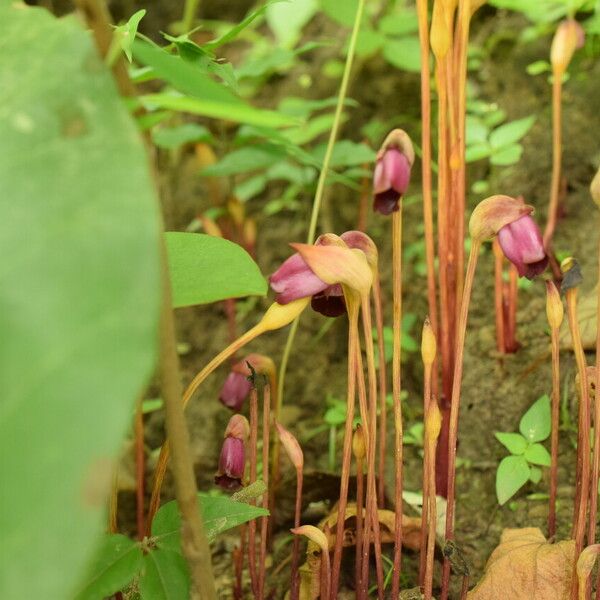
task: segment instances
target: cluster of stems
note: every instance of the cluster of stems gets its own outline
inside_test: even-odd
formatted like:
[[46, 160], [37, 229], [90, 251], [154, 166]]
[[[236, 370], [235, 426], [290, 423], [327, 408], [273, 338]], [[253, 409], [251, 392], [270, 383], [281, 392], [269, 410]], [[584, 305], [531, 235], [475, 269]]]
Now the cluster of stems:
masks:
[[495, 276], [494, 278], [495, 318], [497, 351], [502, 354], [515, 353], [519, 347], [516, 337], [516, 317], [518, 293], [518, 273], [514, 265], [509, 264], [507, 276], [508, 281], [504, 281], [505, 270], [504, 266], [506, 261], [498, 240], [494, 239], [493, 243], [494, 265]]

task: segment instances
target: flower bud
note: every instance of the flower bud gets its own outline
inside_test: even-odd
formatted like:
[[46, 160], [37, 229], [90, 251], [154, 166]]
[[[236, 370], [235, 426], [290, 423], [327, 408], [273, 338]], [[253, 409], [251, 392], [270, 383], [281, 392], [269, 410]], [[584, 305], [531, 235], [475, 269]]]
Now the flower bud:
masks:
[[524, 276], [531, 279], [540, 274], [547, 268], [548, 258], [545, 251], [540, 230], [531, 216], [525, 215], [512, 222], [505, 225], [498, 232], [498, 242], [505, 255], [515, 266], [520, 276]]
[[240, 439], [236, 437], [226, 437], [223, 444], [219, 460], [218, 472], [215, 476], [215, 483], [224, 489], [229, 490], [235, 490], [241, 488], [245, 467], [245, 455], [244, 442]]
[[424, 364], [428, 366], [432, 365], [435, 359], [437, 348], [436, 339], [428, 316], [426, 318], [423, 327], [421, 348], [422, 360]]
[[440, 433], [442, 420], [441, 411], [440, 412], [436, 399], [432, 398], [427, 409], [427, 413], [425, 417], [425, 430], [426, 438], [430, 443], [434, 443], [438, 438]]
[[552, 41], [550, 57], [554, 75], [561, 76], [566, 71], [576, 49], [580, 48], [584, 45], [585, 39], [585, 33], [581, 25], [575, 19], [566, 19], [559, 24]]
[[235, 411], [240, 411], [244, 403], [250, 392], [251, 385], [246, 376], [237, 372], [231, 371], [228, 375], [219, 394], [219, 399], [223, 405]]
[[289, 530], [296, 535], [303, 535], [313, 542], [325, 553], [329, 552], [329, 545], [327, 537], [321, 530], [314, 526], [310, 525], [305, 525]]
[[275, 365], [272, 359], [268, 356], [256, 353], [251, 353], [232, 366], [232, 371], [240, 374], [246, 377], [250, 377], [252, 372], [248, 365], [250, 365], [255, 372], [262, 375], [271, 376], [275, 373]]
[[562, 323], [564, 315], [564, 307], [558, 291], [553, 281], [546, 281], [547, 298], [546, 305], [546, 309], [547, 319], [551, 329], [558, 330]]
[[594, 177], [591, 183], [590, 188], [590, 192], [593, 200], [600, 209], [600, 167]]
[[505, 226], [515, 221], [520, 218], [533, 212], [533, 207], [525, 204], [521, 198], [517, 199], [503, 195], [495, 195], [485, 199], [478, 204], [473, 211], [469, 223], [469, 227], [470, 235], [474, 241], [483, 242], [491, 239]]
[[411, 169], [414, 162], [414, 151], [411, 140], [406, 132], [400, 129], [394, 129], [385, 139], [377, 155], [373, 180], [374, 202], [374, 210], [384, 215], [388, 215], [399, 210], [399, 203], [407, 188], [410, 180]]
[[354, 432], [352, 440], [352, 444], [353, 452], [357, 460], [363, 460], [366, 455], [366, 442], [363, 427], [358, 423]]
[[237, 414], [231, 417], [226, 428], [224, 436], [225, 438], [230, 437], [238, 439], [245, 443], [250, 435], [250, 428], [248, 420], [243, 415]]
[[290, 460], [297, 471], [302, 471], [304, 462], [303, 452], [295, 436], [281, 425], [278, 421], [275, 423], [280, 441]]
[[432, 50], [438, 64], [444, 59], [451, 45], [451, 22], [454, 9], [451, 3], [441, 0], [435, 0], [433, 5], [430, 35], [430, 42]]
[[378, 252], [377, 247], [373, 240], [366, 234], [360, 231], [351, 230], [344, 233], [340, 236], [341, 238], [349, 248], [361, 250], [365, 255], [367, 262], [372, 269], [377, 269], [378, 263]]

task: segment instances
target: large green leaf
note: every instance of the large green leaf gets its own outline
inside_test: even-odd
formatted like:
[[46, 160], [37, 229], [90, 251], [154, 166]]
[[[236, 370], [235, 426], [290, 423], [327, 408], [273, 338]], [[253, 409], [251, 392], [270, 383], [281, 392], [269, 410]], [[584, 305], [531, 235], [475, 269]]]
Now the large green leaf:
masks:
[[534, 403], [523, 416], [519, 425], [519, 429], [522, 435], [530, 442], [539, 442], [547, 439], [550, 434], [551, 428], [551, 413], [550, 400], [548, 396], [544, 394], [534, 402]]
[[520, 455], [524, 454], [528, 446], [527, 440], [520, 434], [514, 433], [496, 432], [495, 436], [498, 440], [501, 443], [514, 455]]
[[496, 491], [499, 504], [502, 505], [516, 493], [530, 478], [530, 469], [526, 459], [522, 456], [513, 456], [512, 455], [504, 458], [499, 465], [496, 476]]
[[166, 239], [174, 307], [179, 307], [209, 303], [228, 298], [234, 298], [255, 295], [266, 295], [267, 284], [258, 267], [249, 255], [241, 246], [224, 239], [203, 234], [178, 232], [167, 232]]
[[189, 597], [190, 578], [186, 562], [180, 553], [165, 549], [160, 549], [149, 552], [144, 558], [144, 568], [139, 583], [139, 591], [142, 600], [183, 600]]
[[[269, 515], [268, 511], [262, 508], [237, 501], [225, 496], [211, 496], [203, 494], [198, 494], [198, 503], [201, 510], [205, 529], [209, 541], [214, 540], [218, 534], [255, 518]], [[154, 518], [152, 524], [152, 535], [156, 538], [156, 542], [160, 548], [180, 551], [180, 536], [181, 524], [179, 510], [175, 501], [171, 501], [161, 507]]]
[[70, 597], [103, 529], [113, 461], [130, 420], [132, 407], [154, 366], [160, 297], [159, 272], [159, 216], [144, 146], [89, 35], [74, 18], [55, 19], [47, 10], [16, 4], [0, 8], [2, 26], [0, 84], [3, 94], [0, 116], [0, 257], [0, 380], [2, 384], [0, 451], [3, 484], [0, 517], [1, 598], [61, 600]]
[[120, 534], [106, 535], [102, 540], [100, 547], [86, 577], [84, 588], [77, 595], [77, 600], [94, 600], [107, 597], [117, 592], [130, 583], [142, 566], [143, 555], [139, 544]]
[[[145, 65], [152, 67], [155, 73], [184, 95], [177, 104], [177, 96], [162, 94], [149, 96], [147, 101], [159, 106], [176, 110], [187, 110], [192, 113], [221, 119], [274, 127], [296, 123], [293, 119], [273, 111], [258, 109], [247, 104], [233, 94], [224, 86], [214, 81], [197, 67], [177, 56], [170, 55], [165, 51], [138, 40], [132, 46], [134, 58]], [[169, 107], [169, 98], [174, 99]], [[189, 102], [182, 102], [182, 98]]]

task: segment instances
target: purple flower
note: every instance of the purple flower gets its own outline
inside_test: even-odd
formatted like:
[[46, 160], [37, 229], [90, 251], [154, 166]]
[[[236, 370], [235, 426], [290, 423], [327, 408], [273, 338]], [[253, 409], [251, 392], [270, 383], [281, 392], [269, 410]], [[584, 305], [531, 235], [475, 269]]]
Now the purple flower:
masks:
[[531, 279], [540, 274], [546, 269], [548, 262], [539, 228], [531, 216], [525, 215], [499, 229], [498, 234], [498, 241], [505, 255], [516, 267], [520, 277], [524, 276]]
[[382, 157], [378, 159], [375, 167], [373, 184], [374, 190], [374, 210], [384, 215], [388, 215], [399, 209], [399, 202], [406, 190], [410, 181], [411, 165], [406, 155], [397, 148], [391, 147], [384, 151]]
[[311, 308], [322, 315], [329, 317], [337, 317], [346, 313], [346, 306], [342, 286], [339, 284], [335, 284], [327, 287], [326, 289], [312, 296], [311, 301]]
[[322, 281], [311, 269], [299, 253], [295, 253], [285, 261], [269, 279], [271, 288], [276, 292], [276, 301], [280, 304], [287, 304], [298, 299], [308, 297], [323, 291], [328, 287], [328, 284]]
[[228, 375], [223, 385], [218, 399], [227, 407], [234, 411], [240, 411], [251, 390], [251, 382], [242, 374], [232, 370]]
[[218, 472], [215, 477], [215, 483], [224, 489], [233, 491], [241, 487], [245, 469], [245, 456], [244, 441], [236, 437], [226, 437], [223, 444], [219, 460]]

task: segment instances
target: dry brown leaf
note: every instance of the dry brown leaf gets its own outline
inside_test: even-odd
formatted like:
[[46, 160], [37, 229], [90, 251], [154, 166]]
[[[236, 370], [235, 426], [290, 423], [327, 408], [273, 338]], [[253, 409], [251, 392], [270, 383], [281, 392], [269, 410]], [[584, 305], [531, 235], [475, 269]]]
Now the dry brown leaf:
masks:
[[539, 528], [524, 528], [520, 529], [504, 529], [499, 546], [494, 550], [487, 563], [484, 576], [473, 590], [467, 596], [468, 600], [496, 600], [503, 598], [514, 600], [569, 600], [574, 566], [575, 544], [573, 540], [564, 541], [553, 544], [548, 543]]

